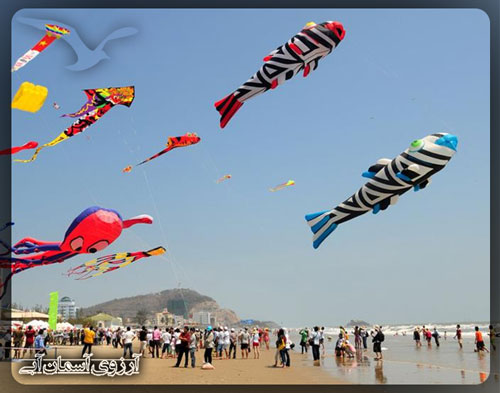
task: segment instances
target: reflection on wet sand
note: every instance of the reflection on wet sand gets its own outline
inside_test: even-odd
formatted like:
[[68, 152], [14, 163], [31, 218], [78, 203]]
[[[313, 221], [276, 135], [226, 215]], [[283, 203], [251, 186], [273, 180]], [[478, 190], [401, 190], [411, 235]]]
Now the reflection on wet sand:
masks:
[[378, 383], [382, 384], [386, 384], [387, 382], [387, 378], [384, 376], [383, 371], [383, 360], [377, 360], [375, 366], [375, 378]]

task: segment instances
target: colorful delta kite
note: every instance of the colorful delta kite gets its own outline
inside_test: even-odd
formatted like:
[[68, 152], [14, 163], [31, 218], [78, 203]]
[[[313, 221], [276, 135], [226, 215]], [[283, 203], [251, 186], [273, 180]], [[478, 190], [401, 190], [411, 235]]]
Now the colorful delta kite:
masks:
[[70, 30], [56, 25], [50, 24], [46, 24], [46, 33], [42, 39], [33, 47], [20, 58], [16, 62], [10, 71], [14, 72], [18, 70], [24, 66], [29, 62], [34, 59], [37, 55], [47, 48], [53, 41], [62, 37], [62, 36], [70, 33]]
[[295, 185], [295, 181], [294, 180], [290, 180], [285, 183], [278, 185], [275, 187], [269, 189], [269, 191], [273, 192], [281, 190], [287, 187]]
[[309, 214], [305, 217], [313, 233], [313, 248], [318, 248], [321, 244], [336, 228], [340, 224], [372, 210], [375, 215], [381, 210], [385, 210], [389, 205], [394, 205], [400, 196], [412, 188], [416, 191], [423, 189], [431, 182], [431, 176], [443, 169], [456, 152], [458, 141], [456, 136], [445, 133], [436, 133], [412, 142], [409, 148], [392, 160], [385, 158], [380, 159], [361, 176], [371, 179], [364, 186], [348, 199], [332, 210]]
[[38, 143], [34, 141], [30, 141], [25, 144], [21, 146], [13, 147], [7, 149], [1, 150], [0, 151], [0, 155], [10, 155], [15, 154], [23, 150], [32, 149], [37, 147]]
[[[202, 139], [195, 133], [187, 133], [182, 136], [172, 137], [168, 137], [168, 141], [166, 145], [166, 149], [163, 150], [134, 166], [138, 166], [150, 161], [162, 155], [175, 148], [189, 146], [197, 143]], [[133, 166], [128, 166], [122, 170], [123, 173], [127, 173], [132, 171]]]
[[226, 174], [228, 175], [225, 175], [218, 179], [216, 182], [218, 184], [228, 179], [231, 179], [232, 176], [230, 174]]
[[162, 247], [158, 247], [147, 251], [142, 251], [130, 253], [118, 253], [105, 256], [92, 260], [71, 269], [67, 273], [68, 276], [74, 275], [78, 276], [77, 280], [83, 280], [104, 274], [126, 266], [141, 259], [164, 254], [167, 251]]
[[329, 21], [319, 24], [310, 22], [296, 35], [285, 44], [279, 47], [263, 59], [264, 63], [260, 69], [246, 82], [235, 91], [214, 104], [221, 116], [220, 127], [224, 128], [231, 118], [243, 104], [248, 99], [275, 88], [296, 75], [300, 70], [304, 70], [303, 74], [304, 78], [313, 70], [317, 68], [319, 60], [330, 54], [345, 36], [345, 31], [341, 23]]
[[34, 113], [40, 110], [44, 103], [46, 99], [48, 94], [48, 90], [46, 87], [39, 85], [35, 85], [29, 82], [23, 82], [16, 93], [12, 102], [11, 106], [13, 109], [17, 109]]
[[124, 221], [119, 213], [114, 210], [94, 206], [86, 209], [75, 218], [67, 230], [62, 242], [53, 242], [41, 241], [28, 237], [17, 242], [12, 248], [2, 242], [3, 246], [7, 248], [9, 252], [17, 255], [22, 254], [31, 254], [25, 257], [0, 257], [0, 269], [10, 269], [7, 275], [0, 284], [1, 298], [4, 294], [7, 285], [12, 276], [25, 270], [38, 266], [60, 263], [74, 256], [81, 254], [95, 253], [103, 250], [117, 239], [121, 234], [122, 230], [137, 224], [152, 224], [153, 218], [147, 215], [140, 215]]
[[34, 161], [41, 149], [50, 146], [54, 146], [63, 141], [80, 133], [93, 124], [107, 112], [116, 105], [123, 105], [130, 107], [134, 99], [134, 93], [135, 91], [133, 86], [127, 87], [115, 87], [95, 89], [88, 89], [84, 91], [88, 99], [87, 101], [78, 112], [71, 114], [66, 114], [61, 117], [69, 117], [73, 118], [78, 117], [78, 120], [61, 133], [57, 138], [37, 148], [37, 149], [31, 158], [27, 160], [14, 160], [25, 163]]

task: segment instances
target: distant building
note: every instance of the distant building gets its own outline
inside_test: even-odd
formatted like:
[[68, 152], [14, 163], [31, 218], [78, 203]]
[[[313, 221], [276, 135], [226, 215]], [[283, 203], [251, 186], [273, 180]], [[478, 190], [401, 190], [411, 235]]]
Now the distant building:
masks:
[[173, 314], [172, 314], [167, 310], [169, 309], [165, 309], [161, 312], [157, 313], [155, 313], [155, 325], [161, 328], [169, 326], [173, 326], [175, 321], [174, 318]]
[[115, 326], [123, 326], [122, 318], [118, 317], [115, 317], [108, 314], [103, 313], [99, 313], [99, 314], [93, 316], [89, 318], [93, 322], [95, 326], [93, 327], [102, 328], [109, 328]]
[[59, 300], [58, 308], [58, 312], [61, 316], [63, 320], [67, 320], [71, 318], [76, 318], [76, 312], [78, 308], [75, 305], [75, 301], [66, 296]]
[[198, 311], [200, 312], [195, 312], [193, 315], [193, 321], [198, 324], [201, 325], [210, 325], [211, 323], [211, 313], [207, 311]]

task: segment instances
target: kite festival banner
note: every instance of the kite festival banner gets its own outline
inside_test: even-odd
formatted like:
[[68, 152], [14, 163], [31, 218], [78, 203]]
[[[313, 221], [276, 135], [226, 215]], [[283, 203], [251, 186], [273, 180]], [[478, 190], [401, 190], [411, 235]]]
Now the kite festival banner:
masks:
[[58, 299], [59, 295], [58, 291], [55, 291], [50, 293], [49, 314], [49, 328], [53, 330], [56, 330], [57, 321], [58, 307]]

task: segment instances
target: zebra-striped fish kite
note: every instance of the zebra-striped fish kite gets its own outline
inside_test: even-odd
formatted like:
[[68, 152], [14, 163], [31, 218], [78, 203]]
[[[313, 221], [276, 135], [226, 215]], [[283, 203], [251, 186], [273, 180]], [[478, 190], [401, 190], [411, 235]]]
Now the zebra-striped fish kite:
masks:
[[380, 159], [365, 172], [361, 175], [370, 179], [366, 184], [347, 200], [331, 210], [306, 215], [305, 217], [313, 233], [313, 248], [318, 248], [321, 244], [336, 228], [340, 224], [372, 210], [375, 215], [381, 210], [385, 210], [389, 205], [394, 205], [400, 196], [412, 188], [416, 191], [423, 189], [431, 182], [431, 176], [443, 169], [456, 152], [458, 141], [456, 136], [445, 133], [436, 133], [414, 141], [410, 144], [409, 148], [392, 160], [384, 158]]
[[341, 22], [330, 21], [319, 24], [310, 22], [296, 35], [285, 44], [276, 49], [263, 59], [264, 63], [260, 69], [246, 82], [235, 91], [214, 104], [221, 116], [220, 127], [224, 128], [229, 121], [246, 100], [275, 88], [294, 76], [302, 69], [304, 77], [317, 68], [319, 60], [330, 54], [333, 50], [343, 39], [345, 35], [345, 31]]
[[[150, 161], [166, 153], [171, 150], [179, 147], [183, 147], [191, 145], [198, 143], [202, 139], [195, 133], [186, 133], [185, 135], [174, 137], [168, 137], [166, 148], [158, 153], [135, 165], [138, 166]], [[122, 170], [123, 173], [130, 173], [133, 167], [130, 165]]]

